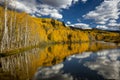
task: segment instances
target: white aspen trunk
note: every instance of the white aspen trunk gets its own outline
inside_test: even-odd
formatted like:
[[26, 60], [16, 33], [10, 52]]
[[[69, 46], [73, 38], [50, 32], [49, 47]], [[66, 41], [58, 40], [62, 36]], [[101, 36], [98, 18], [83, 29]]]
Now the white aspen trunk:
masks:
[[[16, 28], [16, 12], [14, 12], [14, 15], [13, 20], [14, 18], [14, 22], [12, 26], [12, 32], [13, 30], [12, 35], [12, 42], [11, 45], [12, 43], [12, 48], [15, 48], [16, 47], [15, 42], [16, 44], [16, 32], [15, 34]], [[14, 11], [16, 10], [16, 4], [14, 7]], [[15, 2], [15, 0], [12, 1]]]
[[20, 47], [22, 47], [22, 39], [23, 41], [22, 34], [22, 28], [20, 24]]
[[25, 32], [25, 46], [28, 46], [27, 42], [28, 34], [28, 23], [27, 19], [28, 20], [26, 15], [26, 19]]
[[25, 65], [26, 69], [26, 75], [29, 80], [29, 69], [28, 65], [29, 61], [28, 63], [28, 56], [26, 51], [25, 53], [25, 61], [27, 65]]
[[12, 46], [11, 47], [12, 43], [11, 45], [12, 41], [12, 35], [13, 29], [12, 31], [13, 26], [12, 28], [13, 24], [12, 25], [13, 22], [12, 15], [11, 13], [11, 17], [10, 28], [10, 49]]
[[14, 41], [13, 44], [14, 42], [14, 47], [16, 47], [16, 40], [17, 42], [16, 36], [16, 32], [15, 34], [16, 30], [16, 14], [15, 12], [14, 21], [15, 21], [14, 24], [14, 31], [15, 31], [13, 35], [14, 36], [13, 41]]
[[0, 18], [0, 29], [1, 27], [0, 36], [0, 52], [2, 52], [2, 48], [3, 50], [2, 45], [3, 32], [4, 32], [3, 29], [3, 20], [4, 19]]
[[22, 27], [18, 26], [18, 37], [17, 35], [18, 39], [18, 45], [17, 43], [19, 49], [21, 46], [21, 38], [20, 40], [21, 34], [20, 36], [21, 30], [20, 32], [21, 29], [20, 28]]
[[[21, 29], [21, 46], [24, 46], [23, 41], [24, 43], [24, 30], [23, 32], [24, 28], [22, 26]], [[23, 26], [23, 25], [24, 24], [20, 25]]]
[[5, 0], [4, 4], [5, 3], [4, 18], [4, 29], [2, 41], [2, 46], [1, 44], [2, 51], [4, 49], [8, 49], [8, 38], [9, 40], [8, 36], [8, 32], [7, 19], [7, 7], [8, 3], [7, 0]]
[[38, 43], [38, 33], [36, 32], [35, 40], [35, 44], [33, 45], [37, 45]]
[[9, 40], [8, 36], [8, 32], [7, 19], [8, 16], [7, 15], [8, 6], [7, 8], [8, 3], [7, 0], [5, 0], [5, 32], [6, 44], [7, 49], [9, 46], [8, 40], [9, 42], [8, 38]]
[[[13, 11], [11, 12], [10, 23], [10, 34], [9, 32], [10, 35], [9, 40], [10, 44], [10, 48], [12, 48], [12, 40], [13, 28]], [[12, 2], [14, 0], [9, 1]], [[13, 9], [12, 8], [12, 10], [13, 10]]]
[[[27, 35], [28, 41], [28, 46], [32, 46], [30, 44], [31, 36], [33, 35], [30, 35], [31, 31], [30, 33], [31, 27], [29, 25], [28, 30], [28, 37]], [[29, 22], [28, 21], [28, 23], [29, 23]]]

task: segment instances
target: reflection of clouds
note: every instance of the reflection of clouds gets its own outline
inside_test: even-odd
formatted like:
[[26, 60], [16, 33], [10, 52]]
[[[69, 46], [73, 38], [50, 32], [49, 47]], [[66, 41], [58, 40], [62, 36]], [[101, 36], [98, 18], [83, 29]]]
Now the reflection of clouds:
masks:
[[[74, 59], [78, 59], [78, 62], [82, 62], [84, 66], [85, 66], [91, 69], [92, 70], [98, 71], [98, 74], [102, 75], [105, 79], [117, 79], [119, 80], [120, 78], [120, 62], [118, 58], [120, 58], [120, 50], [116, 50], [118, 49], [114, 50], [108, 50], [100, 51], [96, 53], [93, 54], [90, 52], [85, 53], [71, 56], [66, 59], [69, 61], [70, 61]], [[87, 59], [88, 59], [88, 61], [84, 60]]]
[[61, 70], [59, 69], [63, 68], [64, 65], [63, 64], [59, 64], [52, 67], [53, 70]]
[[[50, 67], [40, 68], [36, 74], [34, 79], [37, 80], [53, 80], [51, 79], [58, 80], [73, 80], [77, 74], [74, 73], [78, 73], [83, 74], [83, 73], [78, 72], [83, 70], [81, 70], [82, 68], [81, 66], [81, 69], [79, 69], [82, 64], [84, 66], [83, 71], [84, 70], [88, 69], [86, 68], [87, 66], [90, 70], [97, 71], [98, 74], [102, 76], [106, 79], [115, 79], [120, 80], [120, 62], [118, 58], [120, 58], [120, 50], [103, 50], [105, 51], [100, 51], [95, 53], [89, 52], [84, 53], [75, 55], [73, 55], [67, 58], [67, 60], [63, 63]], [[84, 73], [84, 74], [88, 75], [92, 76], [92, 75], [88, 70], [88, 74]], [[89, 78], [89, 76], [85, 76], [85, 78]], [[70, 65], [71, 65], [73, 66], [69, 68]], [[80, 75], [79, 77], [81, 77]], [[77, 80], [77, 77], [76, 78]]]
[[86, 52], [82, 53], [81, 55], [81, 53], [77, 55], [73, 55], [67, 58], [68, 61], [71, 61], [73, 58], [80, 59], [89, 57], [92, 52]]
[[85, 63], [84, 65], [90, 68], [90, 69], [98, 71], [98, 74], [102, 75], [104, 78], [109, 79], [118, 79], [119, 80], [120, 78], [120, 72], [119, 74], [120, 70], [119, 67], [120, 69], [120, 61], [118, 59], [120, 56], [120, 50], [111, 50], [109, 51], [101, 51], [95, 54], [97, 55], [97, 56], [95, 61], [90, 61]]
[[36, 74], [34, 79], [37, 80], [39, 80], [43, 79], [41, 80], [51, 79], [64, 80], [73, 80], [73, 77], [69, 74], [63, 74], [63, 70], [62, 72], [61, 70], [64, 66], [62, 63], [51, 67], [40, 68]]

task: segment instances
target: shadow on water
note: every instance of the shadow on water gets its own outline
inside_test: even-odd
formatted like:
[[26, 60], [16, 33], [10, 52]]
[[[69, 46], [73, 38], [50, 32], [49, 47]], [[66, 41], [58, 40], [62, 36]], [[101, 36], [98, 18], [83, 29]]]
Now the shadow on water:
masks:
[[[104, 78], [107, 79], [117, 79], [119, 76], [120, 78], [119, 74], [117, 75], [116, 71], [120, 66], [116, 66], [114, 65], [119, 64], [120, 58], [120, 50], [118, 49], [113, 49], [118, 47], [115, 46], [117, 45], [104, 43], [98, 42], [100, 43], [95, 42], [97, 43], [93, 43], [69, 44], [58, 44], [50, 46], [48, 46], [42, 49], [41, 48], [37, 48], [27, 51], [23, 52], [19, 54], [9, 56], [0, 58], [0, 80], [43, 80], [92, 80], [104, 80]], [[108, 49], [105, 51], [101, 51], [99, 50], [104, 50], [102, 49]], [[111, 70], [115, 72], [111, 72], [107, 72]], [[111, 49], [113, 50], [108, 50]], [[116, 68], [115, 70], [113, 69]]]

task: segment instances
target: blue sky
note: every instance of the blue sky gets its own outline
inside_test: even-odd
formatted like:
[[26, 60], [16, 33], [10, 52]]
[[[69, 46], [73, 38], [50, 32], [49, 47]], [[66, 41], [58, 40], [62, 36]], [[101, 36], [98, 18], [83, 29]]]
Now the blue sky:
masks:
[[[57, 19], [65, 22], [65, 24], [69, 25], [69, 26], [86, 28], [93, 27], [99, 28], [101, 29], [120, 30], [120, 0], [15, 0], [17, 1], [12, 1], [8, 4], [10, 8], [16, 7], [16, 9], [20, 11], [24, 11], [32, 15], [32, 16], [39, 17], [45, 17]], [[5, 0], [0, 0], [0, 4], [2, 4], [4, 1]], [[11, 0], [7, 0], [9, 1]]]
[[[68, 9], [66, 10], [65, 8], [62, 13], [63, 15], [64, 20], [65, 22], [70, 21], [72, 22], [70, 23], [77, 23], [79, 18], [80, 22], [81, 21], [88, 23], [90, 22], [86, 20], [83, 19], [85, 18], [81, 17], [86, 14], [90, 11], [94, 10], [96, 6], [100, 5], [100, 3], [104, 0], [89, 0], [85, 2], [85, 3], [80, 1], [77, 3], [73, 5]], [[91, 4], [92, 4], [92, 5], [91, 6]]]

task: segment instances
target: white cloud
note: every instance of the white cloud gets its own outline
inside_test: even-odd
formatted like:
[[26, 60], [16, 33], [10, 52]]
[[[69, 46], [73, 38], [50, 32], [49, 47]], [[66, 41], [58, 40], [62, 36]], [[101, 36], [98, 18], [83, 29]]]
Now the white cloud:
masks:
[[82, 23], [76, 23], [74, 24], [73, 24], [68, 25], [76, 28], [87, 29], [92, 29], [88, 24]]
[[[11, 8], [14, 8], [20, 11], [24, 11], [28, 13], [31, 13], [36, 10], [35, 6], [30, 7], [25, 5], [25, 2], [23, 5], [23, 2], [15, 1], [11, 1], [11, 4], [10, 2], [8, 6]], [[30, 4], [28, 5], [33, 5], [31, 4]], [[17, 6], [18, 5], [20, 6]]]
[[120, 30], [120, 23], [111, 22], [113, 23], [109, 23], [107, 26], [112, 30]]
[[96, 28], [101, 29], [105, 29], [105, 30], [109, 28], [104, 25], [97, 25]]
[[120, 29], [120, 24], [114, 23], [110, 23], [107, 25], [97, 25], [96, 28], [104, 30], [111, 30], [114, 31], [112, 30], [116, 31]]
[[72, 23], [69, 21], [65, 22], [69, 25]]
[[108, 26], [115, 27], [119, 27], [120, 29], [120, 24], [119, 24], [115, 22], [112, 22], [108, 24]]
[[57, 13], [54, 13], [50, 14], [51, 17], [57, 19], [61, 19], [63, 16], [61, 14]]
[[77, 3], [79, 0], [73, 0], [73, 4]]
[[98, 5], [94, 11], [91, 11], [87, 14], [82, 17], [85, 17], [87, 19], [94, 19], [95, 20], [97, 24], [106, 24], [110, 19], [111, 21], [111, 19], [116, 21], [119, 17], [120, 13], [119, 11], [120, 9], [120, 5], [118, 5], [120, 2], [120, 0], [104, 0], [100, 5], [99, 7]]
[[39, 5], [39, 9], [36, 11], [39, 15], [40, 13], [40, 17], [41, 15], [45, 16], [49, 16], [48, 15], [53, 18], [57, 19], [61, 19], [63, 16], [58, 12], [60, 11], [51, 6], [47, 5]]
[[88, 1], [86, 0], [80, 0], [85, 3], [86, 2]]
[[79, 1], [77, 0], [43, 0], [41, 1], [44, 5], [45, 4], [58, 8], [64, 8], [64, 9], [68, 8], [73, 4]]
[[117, 22], [115, 21], [117, 20], [111, 20], [108, 22], [113, 23]]
[[[26, 0], [7, 0], [5, 1], [9, 1], [6, 3], [8, 3], [8, 7], [12, 9], [17, 9], [15, 10], [22, 11], [23, 13], [23, 11], [28, 13], [32, 13], [37, 10], [36, 8], [37, 2], [34, 0], [28, 0], [30, 1]], [[3, 5], [5, 0], [4, 0], [0, 0], [0, 5]]]
[[[18, 0], [16, 1], [12, 0], [8, 0], [9, 2], [9, 7], [12, 8], [16, 7], [16, 10], [20, 11], [24, 11], [33, 15], [40, 16], [49, 16], [56, 19], [62, 19], [63, 17], [61, 13], [59, 13], [63, 10], [61, 9], [67, 9], [72, 5], [79, 1], [80, 0]], [[4, 0], [0, 0], [0, 4], [3, 4]]]

